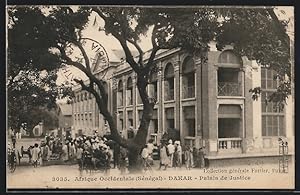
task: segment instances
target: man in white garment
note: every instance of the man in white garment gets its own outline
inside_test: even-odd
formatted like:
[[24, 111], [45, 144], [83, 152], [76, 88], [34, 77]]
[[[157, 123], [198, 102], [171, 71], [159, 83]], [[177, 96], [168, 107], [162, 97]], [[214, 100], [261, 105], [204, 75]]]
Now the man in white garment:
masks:
[[169, 143], [167, 147], [169, 155], [170, 163], [170, 167], [173, 167], [173, 161], [175, 149], [175, 146], [173, 145], [173, 141], [170, 139], [168, 143]]

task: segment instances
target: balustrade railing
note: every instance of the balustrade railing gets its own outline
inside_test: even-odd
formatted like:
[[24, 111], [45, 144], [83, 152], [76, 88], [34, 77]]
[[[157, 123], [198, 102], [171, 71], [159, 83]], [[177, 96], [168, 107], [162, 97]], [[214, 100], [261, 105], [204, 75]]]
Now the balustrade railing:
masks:
[[218, 82], [218, 95], [221, 96], [241, 96], [242, 94], [242, 87], [241, 83], [229, 82]]
[[219, 138], [218, 141], [218, 148], [222, 150], [231, 149], [240, 149], [242, 145], [242, 138]]

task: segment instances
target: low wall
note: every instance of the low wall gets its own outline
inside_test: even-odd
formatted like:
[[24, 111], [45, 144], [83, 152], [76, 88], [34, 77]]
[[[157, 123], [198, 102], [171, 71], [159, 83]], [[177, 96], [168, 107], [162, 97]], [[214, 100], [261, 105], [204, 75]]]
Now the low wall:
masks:
[[[206, 161], [206, 167], [212, 168], [213, 167], [219, 167], [234, 166], [253, 165], [275, 164], [278, 164], [281, 157], [283, 156], [275, 155], [271, 155], [267, 156], [255, 156], [239, 157], [235, 157], [225, 158], [227, 157], [219, 158], [207, 158]], [[291, 162], [293, 161], [294, 155], [290, 154], [287, 156], [288, 161]]]

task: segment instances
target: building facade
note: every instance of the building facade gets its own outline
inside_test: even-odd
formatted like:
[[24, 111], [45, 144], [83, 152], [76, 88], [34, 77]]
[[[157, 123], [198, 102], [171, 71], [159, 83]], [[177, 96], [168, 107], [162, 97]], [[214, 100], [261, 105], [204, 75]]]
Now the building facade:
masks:
[[[292, 152], [294, 143], [293, 115], [292, 110], [294, 105], [290, 97], [283, 111], [274, 110], [272, 103], [266, 104], [266, 97], [277, 88], [277, 81], [273, 81], [274, 71], [257, 65], [256, 61], [250, 61], [245, 57], [240, 57], [233, 52], [231, 46], [225, 47], [223, 51], [219, 51], [211, 44], [210, 50], [207, 54], [207, 60], [204, 62], [198, 57], [177, 49], [160, 51], [155, 59], [156, 69], [151, 72], [148, 88], [149, 97], [157, 99], [148, 132], [148, 137], [153, 139], [159, 143], [162, 136], [169, 128], [179, 129], [181, 143], [199, 148], [205, 146], [208, 155], [236, 154], [249, 153], [278, 152], [278, 137], [286, 139], [290, 144]], [[110, 69], [106, 77], [109, 97], [109, 107], [115, 118], [118, 127], [122, 135], [130, 139], [134, 136], [141, 120], [143, 105], [136, 86], [136, 75], [127, 63], [122, 62]], [[94, 128], [105, 129], [106, 123], [97, 112], [93, 98], [78, 89], [76, 101], [73, 105], [74, 124], [76, 128]], [[262, 94], [255, 102], [249, 90], [256, 87], [262, 87]], [[84, 112], [78, 112], [78, 108], [84, 110]]]
[[57, 106], [58, 126], [59, 132], [63, 132], [66, 133], [71, 134], [71, 130], [73, 122], [73, 117], [72, 106], [71, 104], [63, 103], [58, 103]]
[[[80, 86], [77, 85], [72, 88], [75, 96], [72, 102], [72, 111], [73, 121], [72, 132], [73, 136], [82, 135], [80, 134], [91, 135], [97, 131], [99, 135], [104, 135], [110, 133], [109, 127], [104, 117], [100, 114], [99, 109], [94, 96], [86, 91], [82, 91]], [[122, 61], [124, 54], [119, 50], [111, 50], [110, 55], [109, 66], [104, 70], [100, 67], [101, 63], [101, 60], [96, 60], [93, 65], [92, 69], [94, 74], [97, 78], [105, 80], [105, 87], [109, 96], [108, 101], [108, 108], [113, 114], [113, 92], [112, 94], [113, 86], [113, 74]], [[95, 86], [96, 91], [100, 90]]]

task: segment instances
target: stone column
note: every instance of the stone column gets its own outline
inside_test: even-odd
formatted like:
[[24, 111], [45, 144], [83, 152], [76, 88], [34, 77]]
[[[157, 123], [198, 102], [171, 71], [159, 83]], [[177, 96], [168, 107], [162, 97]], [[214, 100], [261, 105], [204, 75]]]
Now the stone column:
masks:
[[127, 135], [127, 131], [128, 127], [127, 124], [127, 120], [126, 105], [127, 95], [126, 91], [127, 93], [126, 86], [127, 82], [127, 78], [124, 74], [122, 77], [123, 81], [123, 104], [122, 108], [123, 114], [123, 129], [125, 129], [126, 137]]
[[[261, 102], [255, 102], [255, 105], [252, 98], [252, 94], [248, 91], [251, 89], [255, 87], [259, 87], [260, 85], [260, 80], [261, 82], [260, 76], [257, 75], [257, 70], [255, 74], [255, 72], [252, 67], [252, 63], [244, 57], [243, 60], [243, 67], [241, 68], [241, 72], [243, 79], [243, 85], [244, 91], [243, 96], [245, 97], [243, 113], [243, 124], [244, 132], [243, 130], [242, 152], [244, 153], [248, 152], [253, 151], [254, 147], [254, 140], [255, 134], [257, 136], [261, 135], [261, 113], [259, 108], [257, 107], [260, 107]], [[257, 129], [256, 128], [256, 132], [257, 133], [254, 133], [253, 125], [255, 125]], [[259, 109], [253, 110], [254, 106]], [[253, 119], [256, 118], [260, 118], [260, 120], [258, 119]], [[257, 121], [257, 124], [253, 123]], [[252, 77], [255, 76], [255, 78]]]
[[195, 95], [196, 99], [195, 108], [195, 112], [196, 130], [196, 147], [201, 147], [203, 144], [203, 133], [202, 114], [202, 86], [202, 69], [201, 60], [200, 58], [196, 58], [195, 61]]
[[202, 86], [202, 70], [201, 59], [196, 59], [195, 62], [195, 82], [195, 86], [196, 94], [195, 92], [196, 102], [195, 108], [196, 110], [196, 136], [202, 138], [203, 129], [202, 124]]
[[216, 155], [218, 148], [218, 119], [217, 96], [217, 74], [218, 68], [217, 63], [219, 52], [208, 52], [208, 61], [203, 66], [203, 94], [204, 94], [203, 101], [203, 136], [206, 140], [207, 145], [207, 149], [210, 155]]
[[132, 91], [133, 97], [132, 96], [133, 111], [132, 109], [133, 115], [132, 114], [133, 120], [133, 128], [135, 129], [137, 128], [136, 123], [136, 117], [137, 113], [135, 112], [137, 112], [136, 107], [137, 101], [136, 103], [137, 99], [137, 94], [136, 90], [137, 90], [136, 86], [137, 80], [137, 76], [135, 75], [133, 76], [132, 76], [133, 92]]
[[180, 92], [181, 94], [180, 87], [180, 61], [178, 56], [173, 63], [174, 69], [175, 78], [174, 85], [174, 94], [175, 106], [174, 110], [175, 114], [174, 118], [175, 122], [175, 128], [179, 129], [180, 127]]
[[163, 109], [162, 104], [163, 106], [163, 100], [162, 96], [163, 88], [162, 89], [163, 82], [162, 65], [162, 64], [160, 61], [157, 66], [158, 66], [158, 70], [157, 77], [158, 77], [157, 82], [157, 98], [158, 104], [157, 108], [158, 126], [158, 135], [157, 140], [159, 144], [160, 142], [160, 140], [162, 136], [163, 132], [163, 114], [162, 116]]

